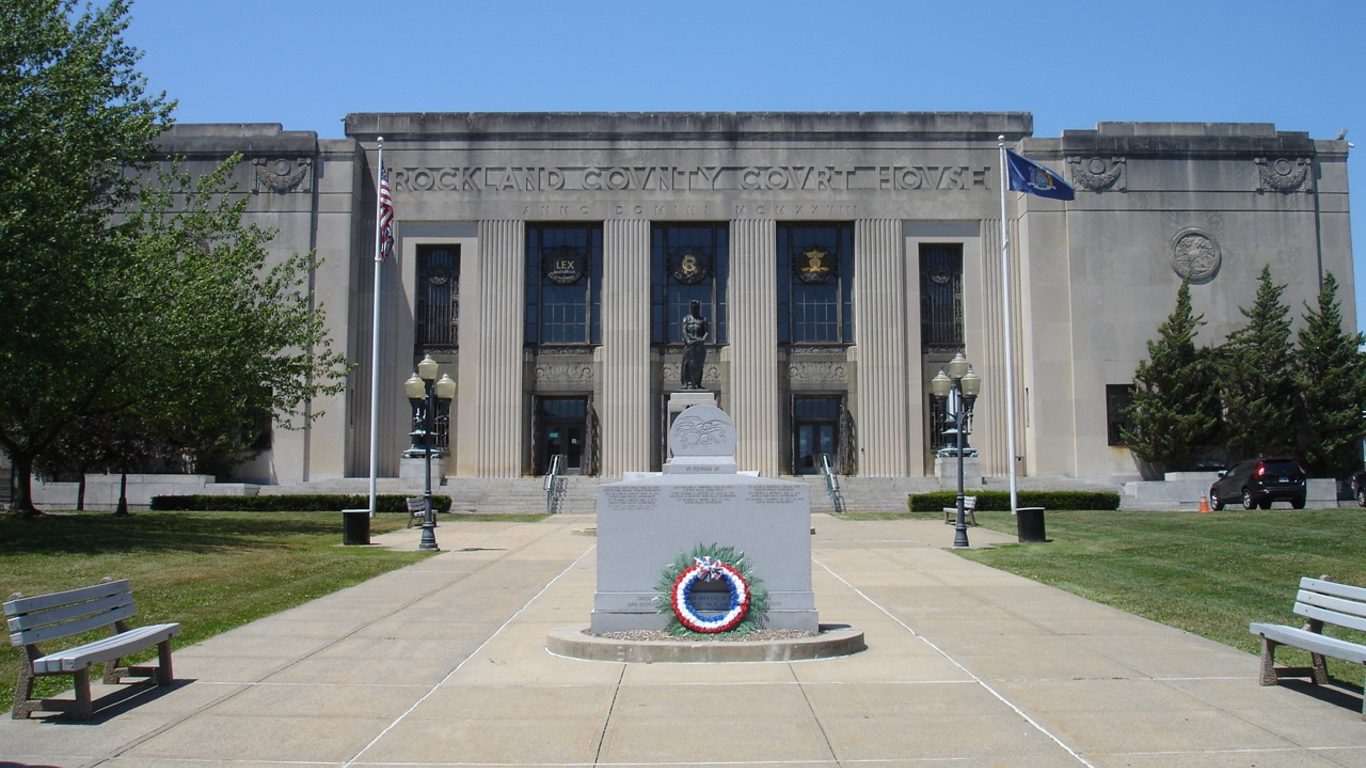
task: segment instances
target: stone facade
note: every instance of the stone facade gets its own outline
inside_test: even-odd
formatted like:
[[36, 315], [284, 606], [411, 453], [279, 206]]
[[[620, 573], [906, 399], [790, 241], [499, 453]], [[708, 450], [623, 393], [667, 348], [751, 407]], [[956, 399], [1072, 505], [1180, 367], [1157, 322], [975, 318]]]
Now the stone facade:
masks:
[[[1024, 475], [1133, 476], [1128, 450], [1107, 441], [1107, 386], [1127, 384], [1157, 326], [1170, 313], [1181, 277], [1190, 276], [1196, 309], [1208, 320], [1201, 341], [1216, 342], [1242, 322], [1238, 307], [1251, 304], [1259, 271], [1268, 263], [1291, 308], [1315, 301], [1322, 272], [1338, 276], [1347, 322], [1355, 328], [1345, 141], [1316, 140], [1266, 124], [1108, 123], [1036, 139], [1027, 113], [740, 113], [484, 114], [348, 114], [343, 140], [266, 125], [179, 125], [164, 137], [164, 148], [203, 169], [236, 151], [245, 155], [236, 180], [255, 220], [278, 229], [275, 250], [316, 252], [315, 299], [326, 309], [335, 346], [356, 362], [347, 390], [313, 406], [325, 414], [305, 432], [276, 431], [272, 450], [241, 470], [242, 481], [292, 483], [368, 474], [373, 231], [377, 153], [381, 136], [397, 214], [398, 257], [381, 266], [380, 475], [396, 477], [409, 426], [401, 382], [428, 350], [459, 383], [450, 426], [451, 476], [511, 477], [538, 473], [548, 453], [563, 452], [582, 471], [610, 476], [657, 469], [664, 454], [665, 400], [676, 386], [682, 346], [659, 341], [656, 295], [677, 249], [658, 254], [661, 227], [710, 224], [719, 235], [712, 254], [725, 331], [709, 348], [703, 385], [736, 420], [739, 468], [771, 476], [807, 470], [811, 454], [830, 447], [839, 468], [865, 476], [933, 475], [934, 443], [928, 381], [956, 350], [942, 337], [948, 327], [984, 381], [971, 439], [989, 476], [1007, 472], [999, 135], [1007, 147], [1061, 172], [1078, 190], [1070, 203], [1007, 193], [1005, 227], [1010, 241], [1018, 470]], [[779, 321], [798, 312], [797, 288], [782, 288], [797, 255], [790, 239], [812, 223], [849, 233], [852, 251], [836, 253], [850, 297], [838, 340], [805, 342], [785, 336]], [[594, 245], [568, 277], [593, 282], [592, 339], [580, 344], [527, 339], [529, 291], [539, 290], [546, 225], [580, 228]], [[427, 349], [419, 345], [419, 259], [436, 246], [458, 255], [457, 342]], [[930, 331], [931, 295], [952, 288], [952, 316]], [[933, 253], [946, 253], [956, 272], [926, 271]]]

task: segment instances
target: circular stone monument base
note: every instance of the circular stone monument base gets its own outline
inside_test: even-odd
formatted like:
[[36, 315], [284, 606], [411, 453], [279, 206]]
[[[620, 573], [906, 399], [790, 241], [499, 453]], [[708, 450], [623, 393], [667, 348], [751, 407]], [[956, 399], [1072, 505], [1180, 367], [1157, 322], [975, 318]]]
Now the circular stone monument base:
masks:
[[813, 636], [768, 640], [732, 640], [724, 641], [679, 639], [661, 640], [630, 640], [593, 636], [581, 627], [562, 628], [551, 631], [547, 638], [547, 649], [552, 653], [565, 657], [596, 661], [635, 663], [705, 663], [778, 662], [823, 659], [850, 655], [866, 649], [863, 631], [844, 625], [821, 625], [819, 633]]

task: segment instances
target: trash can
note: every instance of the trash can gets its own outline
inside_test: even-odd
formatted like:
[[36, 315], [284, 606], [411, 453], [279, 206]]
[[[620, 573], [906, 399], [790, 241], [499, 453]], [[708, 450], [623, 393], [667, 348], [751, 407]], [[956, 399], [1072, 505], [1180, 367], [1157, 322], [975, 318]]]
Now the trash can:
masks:
[[1046, 541], [1044, 516], [1045, 508], [1041, 507], [1023, 507], [1016, 510], [1017, 522], [1018, 541], [1022, 543]]
[[348, 509], [343, 511], [344, 534], [343, 545], [370, 545], [370, 518], [368, 509]]

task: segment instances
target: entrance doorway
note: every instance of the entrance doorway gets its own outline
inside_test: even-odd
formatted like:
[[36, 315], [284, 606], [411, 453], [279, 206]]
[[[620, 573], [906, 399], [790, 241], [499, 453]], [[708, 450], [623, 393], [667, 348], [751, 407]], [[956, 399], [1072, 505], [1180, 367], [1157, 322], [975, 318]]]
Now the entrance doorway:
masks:
[[793, 474], [818, 474], [821, 469], [821, 456], [828, 455], [832, 468], [838, 468], [839, 426], [842, 397], [793, 397]]
[[559, 456], [561, 472], [568, 475], [583, 474], [589, 463], [588, 399], [584, 397], [538, 397], [536, 438], [537, 446], [537, 460], [536, 475], [548, 472], [554, 457]]

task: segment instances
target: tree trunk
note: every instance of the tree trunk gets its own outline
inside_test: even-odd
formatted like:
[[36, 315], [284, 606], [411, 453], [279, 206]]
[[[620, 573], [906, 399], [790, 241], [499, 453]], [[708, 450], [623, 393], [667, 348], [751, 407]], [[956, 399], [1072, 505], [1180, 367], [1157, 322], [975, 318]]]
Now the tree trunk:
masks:
[[83, 465], [78, 468], [78, 484], [76, 506], [76, 511], [83, 511], [86, 492], [86, 479]]
[[32, 501], [32, 483], [33, 455], [26, 455], [12, 454], [13, 468], [16, 480], [16, 484], [12, 507], [12, 511], [26, 517], [33, 517], [39, 514]]

